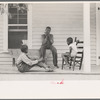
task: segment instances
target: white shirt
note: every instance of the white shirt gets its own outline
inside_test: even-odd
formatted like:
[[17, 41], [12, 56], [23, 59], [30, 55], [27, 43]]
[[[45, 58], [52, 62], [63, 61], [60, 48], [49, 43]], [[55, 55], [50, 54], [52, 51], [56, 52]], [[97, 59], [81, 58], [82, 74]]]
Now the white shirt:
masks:
[[71, 56], [76, 56], [77, 52], [78, 52], [76, 44], [76, 42], [74, 42], [70, 44], [69, 47], [70, 48], [72, 48]]
[[21, 53], [19, 57], [18, 58], [16, 63], [19, 64], [22, 62], [22, 61], [31, 66], [38, 63], [38, 60], [31, 61], [33, 60], [29, 59], [25, 53]]

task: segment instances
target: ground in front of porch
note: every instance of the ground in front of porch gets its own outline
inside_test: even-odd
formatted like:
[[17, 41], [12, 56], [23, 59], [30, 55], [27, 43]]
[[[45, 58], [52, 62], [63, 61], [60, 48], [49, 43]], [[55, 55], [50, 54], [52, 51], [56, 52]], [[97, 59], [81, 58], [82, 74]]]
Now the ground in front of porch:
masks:
[[61, 68], [53, 70], [55, 71], [53, 72], [45, 72], [43, 68], [36, 67], [32, 68], [30, 72], [21, 73], [19, 72], [18, 71], [16, 67], [8, 66], [9, 67], [5, 66], [0, 66], [0, 80], [63, 80], [61, 79], [68, 80], [100, 80], [100, 66], [91, 66], [91, 73], [84, 73], [82, 68], [82, 70], [80, 70], [77, 68], [75, 68], [75, 71], [72, 71], [72, 69], [66, 68], [65, 67], [63, 71]]

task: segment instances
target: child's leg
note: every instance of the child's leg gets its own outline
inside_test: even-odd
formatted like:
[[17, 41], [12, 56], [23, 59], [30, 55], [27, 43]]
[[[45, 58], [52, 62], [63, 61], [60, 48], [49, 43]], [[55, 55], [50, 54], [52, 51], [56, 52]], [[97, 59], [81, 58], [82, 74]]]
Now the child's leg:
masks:
[[37, 65], [44, 68], [46, 71], [53, 71], [53, 69], [49, 68], [49, 66], [42, 62], [37, 63], [39, 64], [35, 64]]
[[46, 63], [40, 62], [37, 64], [36, 65], [40, 66], [38, 67], [43, 67], [44, 69], [48, 68], [48, 65], [44, 64]]
[[62, 58], [63, 58], [66, 64], [68, 64], [69, 58], [69, 52], [64, 53], [62, 54]]
[[43, 68], [48, 71], [52, 71], [51, 70], [48, 65], [46, 65], [43, 61], [43, 57], [37, 59], [38, 61], [39, 62], [31, 67], [34, 67], [36, 65]]
[[18, 71], [23, 72], [28, 72], [32, 67], [23, 62], [22, 63], [18, 65], [17, 63], [16, 66], [18, 69]]

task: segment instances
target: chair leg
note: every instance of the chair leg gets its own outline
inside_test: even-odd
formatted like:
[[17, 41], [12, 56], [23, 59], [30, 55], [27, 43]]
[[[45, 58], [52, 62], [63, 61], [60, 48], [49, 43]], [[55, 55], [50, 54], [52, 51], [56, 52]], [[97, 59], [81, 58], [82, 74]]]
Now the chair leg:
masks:
[[73, 72], [75, 68], [75, 58], [73, 58]]
[[70, 65], [69, 69], [71, 69], [71, 66], [73, 66], [72, 63], [73, 63], [73, 59], [71, 57], [70, 62], [69, 66]]
[[15, 66], [15, 58], [13, 58], [13, 66]]
[[79, 68], [79, 70], [81, 70], [83, 59], [83, 53], [82, 51], [82, 56]]
[[74, 62], [73, 63], [73, 72], [75, 68]]
[[62, 69], [63, 71], [64, 60], [62, 57]]
[[68, 65], [69, 63], [69, 66], [70, 64], [69, 69], [71, 69], [72, 61], [69, 61]]
[[79, 70], [81, 70], [82, 62], [82, 60], [81, 60], [79, 68]]

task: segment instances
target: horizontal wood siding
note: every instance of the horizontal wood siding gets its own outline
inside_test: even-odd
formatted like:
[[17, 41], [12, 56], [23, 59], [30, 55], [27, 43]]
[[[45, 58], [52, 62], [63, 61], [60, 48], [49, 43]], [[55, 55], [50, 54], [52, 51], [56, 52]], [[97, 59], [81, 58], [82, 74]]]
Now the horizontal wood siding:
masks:
[[91, 40], [91, 64], [96, 64], [96, 4], [95, 3], [91, 3], [90, 6], [90, 26]]
[[3, 49], [3, 15], [0, 14], [0, 51], [4, 50]]
[[[12, 59], [10, 54], [8, 53], [9, 54], [5, 53], [0, 53], [0, 68], [1, 70], [6, 68], [7, 67], [12, 67]], [[3, 15], [0, 14], [0, 52], [3, 51], [3, 40], [4, 28], [4, 24]]]
[[32, 42], [33, 46], [33, 49], [39, 49], [41, 45], [41, 34], [43, 34], [46, 26], [50, 26], [52, 28], [51, 33], [52, 34], [54, 35], [54, 45], [57, 49], [58, 55], [58, 63], [61, 64], [61, 53], [63, 53], [67, 51], [68, 51], [68, 47], [66, 43], [66, 38], [71, 37], [75, 38], [76, 37], [81, 40], [83, 40], [83, 4], [79, 3], [62, 3], [64, 4], [53, 3], [49, 4], [51, 3], [43, 4], [45, 3], [41, 3], [39, 4], [33, 4], [33, 9], [32, 13], [33, 12], [32, 16], [33, 20], [32, 18], [33, 27], [32, 25], [33, 33], [33, 44]]

